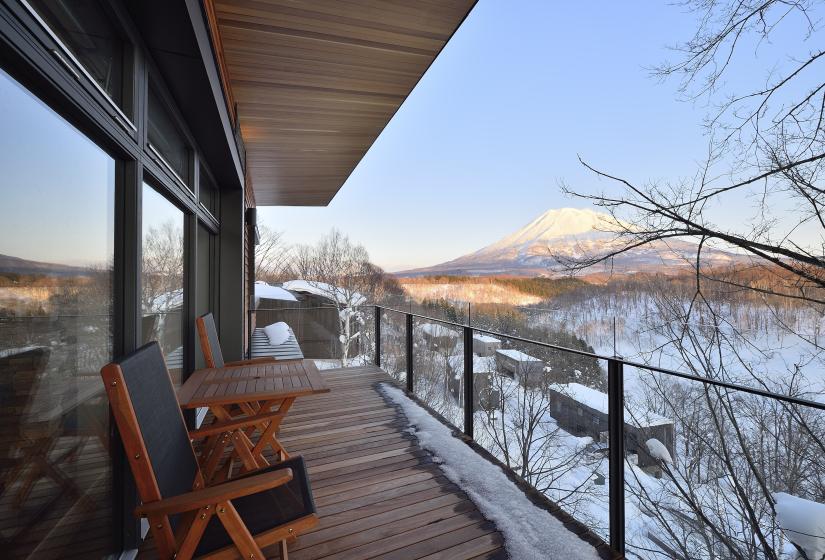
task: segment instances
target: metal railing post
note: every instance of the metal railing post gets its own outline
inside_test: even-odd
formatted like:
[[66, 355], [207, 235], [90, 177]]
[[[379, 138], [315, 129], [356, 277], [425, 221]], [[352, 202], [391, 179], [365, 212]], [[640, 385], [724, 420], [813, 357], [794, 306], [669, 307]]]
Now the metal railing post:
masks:
[[473, 425], [475, 404], [473, 354], [473, 329], [468, 326], [464, 326], [464, 367], [463, 384], [464, 390], [463, 394], [464, 410], [464, 434], [471, 438], [474, 438], [474, 427]]
[[374, 316], [375, 324], [375, 350], [374, 363], [377, 367], [381, 366], [381, 306], [375, 306], [374, 310], [375, 318]]
[[413, 378], [413, 315], [408, 313], [406, 317], [406, 390], [412, 393], [414, 389]]
[[623, 362], [611, 357], [608, 361], [608, 422], [609, 444], [609, 516], [610, 546], [616, 553], [625, 554], [625, 502], [624, 457], [625, 453], [624, 438], [624, 405], [623, 382]]
[[247, 314], [247, 350], [246, 354], [248, 359], [252, 359], [252, 343], [253, 333], [252, 318], [255, 311], [250, 307]]

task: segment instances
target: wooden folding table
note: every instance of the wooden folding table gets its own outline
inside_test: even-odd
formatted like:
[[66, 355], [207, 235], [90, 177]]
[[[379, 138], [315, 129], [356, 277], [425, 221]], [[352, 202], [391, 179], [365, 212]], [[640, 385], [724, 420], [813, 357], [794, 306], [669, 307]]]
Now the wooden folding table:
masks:
[[[201, 450], [202, 468], [207, 479], [214, 479], [227, 445], [233, 444], [232, 454], [220, 474], [220, 478], [229, 477], [233, 457], [242, 460], [244, 472], [270, 465], [262, 452], [270, 445], [282, 460], [290, 456], [276, 437], [280, 425], [296, 398], [330, 391], [312, 360], [291, 360], [241, 366], [196, 370], [178, 389], [179, 404], [184, 409], [209, 408], [215, 418], [215, 424], [191, 431], [192, 438], [207, 438]], [[256, 431], [262, 433], [255, 444], [251, 439]], [[259, 420], [249, 427], [250, 419]]]

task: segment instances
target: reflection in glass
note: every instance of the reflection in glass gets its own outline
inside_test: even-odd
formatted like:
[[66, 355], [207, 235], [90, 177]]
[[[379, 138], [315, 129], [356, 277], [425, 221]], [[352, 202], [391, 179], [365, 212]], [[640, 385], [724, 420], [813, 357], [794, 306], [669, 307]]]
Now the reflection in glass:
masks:
[[151, 147], [155, 149], [163, 159], [186, 185], [189, 185], [189, 147], [183, 135], [175, 123], [171, 115], [154, 88], [150, 86], [148, 98], [148, 137]]
[[208, 173], [203, 165], [200, 169], [199, 190], [199, 196], [201, 204], [214, 216], [218, 216], [218, 189], [216, 184], [209, 173]]
[[[197, 286], [196, 315], [200, 316], [213, 311], [213, 299], [212, 266], [214, 262], [215, 236], [201, 224], [199, 224], [197, 236]], [[195, 354], [195, 364], [196, 370], [205, 367], [202, 351], [198, 350]]]
[[105, 10], [98, 0], [27, 0], [46, 23], [50, 29], [71, 52], [95, 81], [120, 107], [124, 109], [124, 55], [126, 48], [119, 32], [107, 16]]
[[183, 235], [184, 213], [148, 185], [144, 184], [143, 188], [141, 304], [143, 317], [142, 322], [143, 341], [158, 340], [165, 357], [168, 369], [175, 383], [180, 383], [183, 360], [183, 339], [182, 335], [184, 292], [184, 244]]
[[114, 160], [48, 109], [4, 73], [0, 72], [0, 307], [0, 530], [3, 558], [54, 557], [57, 550], [62, 558], [100, 557], [114, 552], [111, 463], [109, 453], [108, 408], [98, 370], [112, 358], [112, 292]]

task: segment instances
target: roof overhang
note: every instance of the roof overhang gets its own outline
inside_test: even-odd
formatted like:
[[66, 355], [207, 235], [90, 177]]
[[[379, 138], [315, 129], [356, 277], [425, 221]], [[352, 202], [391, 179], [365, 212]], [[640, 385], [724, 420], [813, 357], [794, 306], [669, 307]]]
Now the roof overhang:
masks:
[[472, 8], [476, 0], [385, 0], [379, 3], [372, 0], [214, 0], [219, 38], [232, 97], [236, 103], [247, 159], [247, 172], [253, 186], [257, 205], [298, 205], [321, 206], [328, 204]]

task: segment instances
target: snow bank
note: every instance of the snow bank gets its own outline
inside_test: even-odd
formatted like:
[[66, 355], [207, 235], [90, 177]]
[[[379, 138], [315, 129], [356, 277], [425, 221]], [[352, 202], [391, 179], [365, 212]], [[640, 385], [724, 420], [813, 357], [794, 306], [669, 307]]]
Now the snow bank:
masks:
[[825, 557], [825, 504], [815, 502], [784, 493], [773, 493], [773, 497], [776, 502], [776, 515], [778, 523], [790, 540], [804, 551], [808, 558], [817, 559]]
[[583, 560], [600, 558], [595, 549], [566, 528], [556, 517], [532, 504], [522, 492], [511, 482], [500, 468], [485, 460], [468, 446], [453, 436], [448, 428], [412, 401], [401, 390], [382, 383], [381, 388], [383, 394], [402, 407], [421, 446], [440, 458], [439, 466], [448, 478], [463, 489], [486, 517], [494, 522], [505, 538], [505, 546], [512, 560], [544, 560], [548, 558], [574, 558]]
[[255, 299], [256, 305], [261, 298], [274, 300], [289, 301], [293, 301], [297, 302], [297, 298], [292, 293], [281, 287], [271, 285], [263, 281], [255, 281]]
[[357, 306], [365, 303], [367, 298], [358, 292], [351, 291], [325, 283], [316, 281], [298, 280], [292, 280], [283, 283], [283, 287], [287, 290], [307, 293], [324, 297], [345, 305], [353, 305]]

